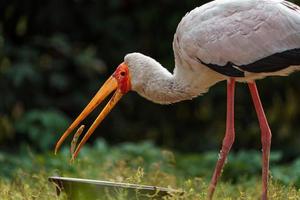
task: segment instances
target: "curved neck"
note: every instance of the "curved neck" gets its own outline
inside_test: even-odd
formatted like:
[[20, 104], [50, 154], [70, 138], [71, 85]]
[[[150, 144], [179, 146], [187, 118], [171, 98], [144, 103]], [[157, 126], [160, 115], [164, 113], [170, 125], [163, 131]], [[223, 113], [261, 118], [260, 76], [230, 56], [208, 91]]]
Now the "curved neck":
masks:
[[141, 95], [150, 100], [156, 103], [165, 104], [169, 104], [181, 101], [184, 100], [191, 99], [196, 95], [191, 95], [189, 86], [181, 84], [181, 82], [177, 80], [175, 76], [169, 72], [168, 71], [169, 75], [163, 74], [161, 74], [158, 76], [149, 78], [145, 87], [144, 86], [143, 92]]
[[176, 66], [173, 74], [171, 73], [159, 63], [151, 57], [138, 53], [132, 53], [126, 55], [124, 59], [125, 64], [127, 64], [130, 73], [132, 90], [136, 91], [142, 96], [153, 102], [163, 104], [169, 104], [185, 100], [189, 100], [206, 92], [208, 88], [218, 82], [226, 79], [226, 77], [219, 75], [213, 71], [196, 61], [189, 60], [189, 62], [185, 62], [185, 60], [179, 59], [175, 55], [175, 60]]
[[143, 78], [144, 82], [143, 87], [139, 90], [137, 90], [139, 94], [151, 101], [162, 104], [169, 104], [185, 100], [189, 100], [202, 94], [206, 92], [210, 86], [214, 84], [206, 78], [206, 74], [201, 73], [196, 73], [190, 70], [183, 67], [174, 67], [174, 73], [172, 74], [158, 63], [153, 61], [150, 66], [148, 62], [147, 71]]

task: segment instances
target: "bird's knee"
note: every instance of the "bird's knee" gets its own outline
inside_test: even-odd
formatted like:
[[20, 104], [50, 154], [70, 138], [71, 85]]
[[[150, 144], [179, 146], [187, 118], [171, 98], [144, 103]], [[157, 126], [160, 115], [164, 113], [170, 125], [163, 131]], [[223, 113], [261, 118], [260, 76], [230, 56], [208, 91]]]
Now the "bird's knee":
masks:
[[229, 152], [229, 151], [231, 148], [234, 142], [235, 138], [234, 136], [232, 136], [224, 138], [223, 144], [222, 147], [223, 151], [228, 152]]

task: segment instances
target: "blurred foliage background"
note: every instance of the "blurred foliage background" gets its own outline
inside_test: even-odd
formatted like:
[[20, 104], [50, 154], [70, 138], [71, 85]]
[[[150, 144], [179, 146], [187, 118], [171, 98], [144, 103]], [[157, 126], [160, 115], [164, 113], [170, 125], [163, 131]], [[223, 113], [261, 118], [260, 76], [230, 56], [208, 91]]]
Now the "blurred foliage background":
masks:
[[[197, 0], [176, 1], [170, 0], [151, 1], [121, 0], [98, 1], [94, 0], [47, 0], [43, 1], [29, 0], [20, 1], [14, 0], [1, 0], [0, 6], [0, 151], [13, 154], [26, 144], [35, 152], [47, 152], [53, 148], [56, 141], [71, 122], [80, 112], [102, 84], [122, 61], [126, 53], [138, 51], [155, 58], [172, 71], [174, 64], [172, 45], [173, 35], [179, 22], [186, 12], [206, 2]], [[142, 98], [133, 92], [126, 95], [88, 142], [93, 143], [97, 137], [102, 137], [111, 145], [127, 141], [136, 142], [145, 140], [152, 141], [158, 146], [180, 152], [195, 153], [210, 151], [218, 152], [225, 130], [226, 104], [226, 83], [222, 82], [211, 88], [209, 93], [196, 99], [167, 106], [156, 105]], [[261, 97], [273, 132], [272, 149], [280, 153], [279, 163], [290, 163], [300, 156], [300, 83], [300, 74], [296, 73], [284, 78], [274, 77], [258, 81]], [[233, 151], [242, 150], [260, 150], [260, 130], [248, 90], [245, 84], [239, 84], [236, 93], [236, 140]], [[99, 109], [84, 122], [87, 126], [94, 120], [98, 113]]]

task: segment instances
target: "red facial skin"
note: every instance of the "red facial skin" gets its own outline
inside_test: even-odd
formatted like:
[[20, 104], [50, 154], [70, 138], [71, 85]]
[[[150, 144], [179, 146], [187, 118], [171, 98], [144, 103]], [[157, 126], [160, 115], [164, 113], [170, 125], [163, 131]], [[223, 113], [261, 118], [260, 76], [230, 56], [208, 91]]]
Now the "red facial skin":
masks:
[[118, 87], [120, 91], [124, 94], [125, 94], [130, 90], [131, 90], [130, 76], [128, 67], [125, 63], [121, 63], [117, 68], [116, 70], [112, 76], [116, 79], [118, 83]]

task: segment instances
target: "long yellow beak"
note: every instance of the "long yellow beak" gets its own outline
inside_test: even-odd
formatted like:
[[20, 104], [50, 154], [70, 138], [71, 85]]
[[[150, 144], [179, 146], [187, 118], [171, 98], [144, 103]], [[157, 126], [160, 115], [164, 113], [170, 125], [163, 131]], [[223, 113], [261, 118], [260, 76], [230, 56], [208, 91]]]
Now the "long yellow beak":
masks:
[[76, 158], [81, 148], [92, 134], [98, 126], [112, 109], [121, 98], [124, 95], [118, 87], [118, 82], [115, 77], [111, 76], [104, 84], [85, 108], [76, 119], [64, 133], [59, 140], [56, 145], [55, 150], [55, 154], [56, 154], [59, 148], [67, 137], [96, 107], [110, 94], [115, 90], [116, 90], [114, 94], [104, 108], [90, 127], [86, 133], [77, 147], [72, 157], [72, 160]]

